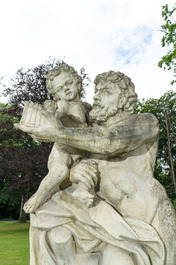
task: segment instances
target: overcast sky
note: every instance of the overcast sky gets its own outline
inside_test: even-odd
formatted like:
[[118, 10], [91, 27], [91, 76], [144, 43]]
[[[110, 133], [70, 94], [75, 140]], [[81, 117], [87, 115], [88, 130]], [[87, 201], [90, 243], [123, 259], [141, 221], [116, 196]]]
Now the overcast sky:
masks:
[[[87, 93], [87, 100], [92, 104], [93, 88], [94, 90], [93, 80], [97, 74], [111, 70], [123, 72], [131, 78], [135, 85], [137, 94], [140, 99], [153, 97], [157, 98], [170, 89], [175, 89], [169, 84], [172, 79], [173, 73], [160, 69], [157, 64], [161, 57], [165, 54], [166, 50], [161, 47], [161, 39], [162, 35], [158, 30], [163, 22], [161, 15], [161, 6], [167, 3], [171, 9], [176, 1], [172, 0], [76, 0], [6, 0], [1, 2], [0, 7], [0, 32], [1, 36], [0, 49], [0, 76], [8, 77], [12, 75], [21, 67], [25, 69], [30, 68], [45, 62], [49, 56], [64, 60], [78, 71], [84, 65], [87, 73], [89, 73], [92, 83]], [[0, 101], [5, 100], [0, 97]]]

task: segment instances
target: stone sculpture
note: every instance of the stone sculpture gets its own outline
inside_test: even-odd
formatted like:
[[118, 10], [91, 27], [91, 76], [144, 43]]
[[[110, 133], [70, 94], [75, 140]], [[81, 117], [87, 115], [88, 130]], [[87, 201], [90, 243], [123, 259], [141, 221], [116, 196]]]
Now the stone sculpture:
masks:
[[[82, 115], [82, 124], [77, 117], [75, 126], [67, 124], [69, 108], [67, 102], [63, 114], [65, 124], [55, 115], [44, 107], [39, 108], [45, 122], [33, 125], [24, 112], [21, 123], [14, 125], [39, 141], [55, 142], [54, 146], [59, 146], [59, 153], [65, 152], [65, 156], [71, 160], [70, 165], [56, 159], [54, 168], [59, 171], [59, 167], [65, 164], [67, 174], [55, 181], [56, 189], [49, 193], [38, 207], [28, 208], [28, 204], [33, 204], [32, 199], [24, 208], [31, 213], [30, 249], [31, 255], [31, 265], [83, 265], [172, 265], [176, 265], [176, 215], [164, 189], [153, 176], [154, 167], [156, 158], [158, 139], [158, 120], [151, 114], [133, 114], [133, 109], [136, 103], [137, 96], [130, 78], [119, 72], [110, 71], [99, 75], [95, 78], [95, 93], [93, 107], [89, 114], [89, 121], [85, 122], [85, 117], [88, 117], [81, 106], [81, 111], [76, 115], [76, 110], [72, 109], [73, 116]], [[58, 85], [63, 79], [58, 76], [55, 80]], [[72, 91], [66, 81], [63, 88]], [[64, 189], [61, 182], [64, 178], [67, 179]], [[71, 120], [76, 120], [72, 116]]]

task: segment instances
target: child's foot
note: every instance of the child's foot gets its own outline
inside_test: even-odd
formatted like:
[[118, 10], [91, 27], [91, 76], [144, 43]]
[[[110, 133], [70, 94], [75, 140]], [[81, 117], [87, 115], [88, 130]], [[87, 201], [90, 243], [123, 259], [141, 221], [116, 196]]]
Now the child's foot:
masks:
[[45, 201], [43, 196], [37, 193], [36, 193], [25, 203], [23, 208], [26, 213], [35, 213], [35, 212]]

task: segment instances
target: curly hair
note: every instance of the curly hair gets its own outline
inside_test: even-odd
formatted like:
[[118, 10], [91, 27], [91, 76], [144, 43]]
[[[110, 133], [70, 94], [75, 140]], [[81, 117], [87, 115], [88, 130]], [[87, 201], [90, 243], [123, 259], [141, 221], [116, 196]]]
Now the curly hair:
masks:
[[52, 94], [53, 87], [52, 82], [54, 79], [54, 77], [59, 76], [62, 72], [66, 72], [70, 74], [76, 79], [78, 87], [79, 93], [80, 94], [82, 90], [82, 80], [81, 75], [80, 77], [73, 67], [66, 64], [63, 65], [54, 67], [54, 68], [50, 70], [46, 76], [46, 87], [48, 91], [48, 92]]
[[111, 82], [118, 85], [121, 90], [121, 97], [125, 99], [125, 103], [122, 110], [128, 113], [133, 113], [135, 105], [136, 105], [137, 101], [137, 95], [135, 92], [135, 87], [133, 82], [131, 82], [131, 79], [124, 74], [120, 72], [116, 72], [111, 70], [112, 71], [102, 73], [102, 74], [97, 75], [94, 81], [95, 85], [97, 85], [100, 81]]

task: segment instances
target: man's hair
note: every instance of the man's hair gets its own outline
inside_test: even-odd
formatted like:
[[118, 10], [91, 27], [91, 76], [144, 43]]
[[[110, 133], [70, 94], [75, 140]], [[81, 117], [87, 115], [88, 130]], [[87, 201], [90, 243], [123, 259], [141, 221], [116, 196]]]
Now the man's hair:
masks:
[[125, 103], [123, 107], [123, 111], [130, 113], [133, 113], [135, 105], [136, 105], [137, 101], [137, 95], [135, 92], [135, 87], [133, 83], [132, 81], [131, 83], [131, 79], [124, 74], [120, 72], [115, 72], [111, 70], [112, 71], [107, 72], [97, 75], [94, 81], [95, 85], [97, 85], [100, 81], [111, 82], [118, 85], [120, 87], [121, 91], [121, 97], [125, 99]]
[[54, 68], [50, 70], [46, 76], [46, 87], [48, 91], [48, 92], [52, 94], [52, 90], [53, 88], [52, 81], [55, 79], [53, 78], [59, 76], [62, 72], [66, 72], [72, 75], [77, 81], [77, 82], [79, 93], [80, 94], [82, 90], [82, 80], [81, 75], [80, 77], [73, 67], [66, 64], [63, 65], [54, 67]]

